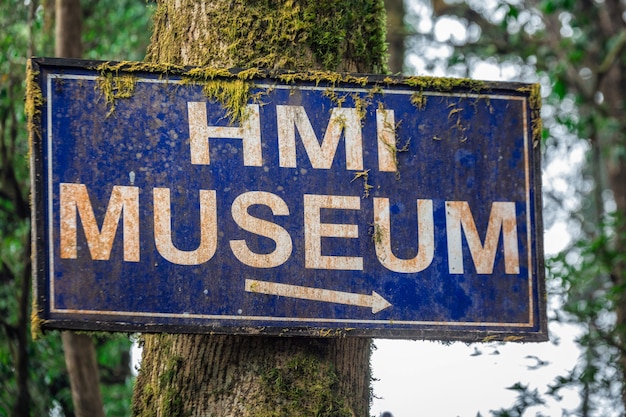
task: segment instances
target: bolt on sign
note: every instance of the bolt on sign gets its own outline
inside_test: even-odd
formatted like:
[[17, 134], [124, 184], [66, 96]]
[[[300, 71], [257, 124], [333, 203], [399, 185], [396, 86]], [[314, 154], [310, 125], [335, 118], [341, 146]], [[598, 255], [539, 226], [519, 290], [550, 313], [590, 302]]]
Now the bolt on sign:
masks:
[[539, 151], [540, 131], [538, 85], [417, 77], [396, 77], [150, 66], [146, 64], [33, 59], [28, 74], [32, 170], [37, 324], [42, 327], [99, 330], [413, 338], [452, 340], [543, 340], [547, 339], [543, 269]]

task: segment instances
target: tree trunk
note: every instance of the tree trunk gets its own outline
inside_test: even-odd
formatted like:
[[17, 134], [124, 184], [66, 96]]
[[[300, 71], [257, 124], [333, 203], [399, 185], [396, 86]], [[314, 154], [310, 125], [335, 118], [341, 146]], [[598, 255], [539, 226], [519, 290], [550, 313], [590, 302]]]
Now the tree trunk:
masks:
[[62, 334], [63, 347], [65, 352], [65, 361], [70, 380], [74, 410], [76, 417], [96, 417], [100, 416], [104, 417], [103, 404], [99, 387], [99, 374], [97, 365], [94, 345], [90, 336], [83, 334], [79, 334], [65, 330]]
[[387, 39], [389, 47], [389, 71], [394, 74], [399, 74], [403, 72], [405, 51], [405, 47], [404, 43], [405, 39], [404, 18], [405, 13], [404, 8], [404, 0], [385, 0], [385, 5], [387, 16]]
[[215, 335], [145, 335], [144, 355], [134, 394], [133, 415], [178, 416], [360, 416], [368, 415], [370, 374], [369, 369], [370, 339], [332, 339]]
[[[616, 302], [616, 328], [619, 336], [620, 358], [620, 365], [622, 373], [622, 402], [626, 411], [626, 257], [626, 218], [624, 214], [626, 210], [626, 157], [622, 154], [626, 146], [626, 123], [622, 122], [622, 128], [614, 136], [608, 148], [606, 160], [609, 186], [613, 193], [613, 197], [616, 205], [617, 221], [615, 248], [616, 257], [611, 274], [615, 288], [619, 290]], [[626, 90], [626, 76], [623, 72], [626, 68], [623, 64], [622, 66], [616, 68], [609, 74], [605, 81], [607, 85], [605, 95], [609, 98], [614, 121], [624, 117], [625, 101], [622, 96]], [[622, 92], [617, 96], [608, 92], [612, 90]]]
[[[29, 372], [29, 354], [28, 323], [29, 317], [28, 313], [29, 305], [31, 280], [30, 255], [31, 251], [29, 243], [24, 241], [24, 269], [13, 276], [19, 283], [19, 308], [17, 314], [17, 320], [15, 328], [16, 337], [15, 362], [15, 377], [17, 389], [17, 394], [13, 408], [13, 415], [18, 416], [28, 416], [30, 412], [31, 394], [28, 386]], [[22, 197], [17, 197], [16, 200], [22, 200]]]
[[623, 16], [626, 11], [626, 7], [617, 0], [611, 0], [598, 7], [598, 31], [605, 40], [609, 49], [599, 66], [598, 75], [599, 91], [603, 93], [604, 102], [599, 111], [605, 111], [606, 117], [619, 128], [613, 130], [601, 143], [605, 160], [609, 187], [613, 193], [617, 215], [617, 229], [615, 235], [615, 251], [617, 255], [611, 274], [615, 287], [619, 290], [616, 302], [616, 327], [619, 338], [618, 342], [620, 346], [620, 363], [622, 374], [622, 402], [626, 410], [626, 271], [626, 263], [624, 255], [626, 251], [626, 219], [624, 215], [626, 211], [626, 157], [623, 152], [626, 147], [626, 123], [624, 119], [624, 111], [626, 107], [626, 63], [624, 59], [626, 48], [626, 32], [624, 28]]
[[[99, 383], [99, 374], [96, 359], [95, 350], [92, 339], [88, 336], [66, 331], [61, 334], [65, 356], [65, 360], [70, 382], [75, 415], [79, 417], [104, 417], [104, 412]], [[55, 33], [55, 53], [58, 57], [69, 58], [80, 58], [82, 54], [82, 16], [80, 0], [56, 0], [55, 7], [56, 28]]]
[[[370, 378], [369, 364], [371, 340], [364, 338], [293, 338], [223, 335], [164, 335], [144, 335], [143, 361], [134, 391], [133, 414], [139, 416], [365, 416], [369, 414]], [[305, 70], [319, 69], [360, 72], [382, 72], [385, 67], [385, 21], [383, 0], [280, 0], [239, 1], [235, 0], [196, 1], [192, 0], [160, 0], [155, 11], [154, 30], [146, 59], [153, 62], [220, 67], [253, 67]]]
[[82, 18], [80, 0], [56, 0], [55, 7], [55, 17], [56, 21], [55, 36], [55, 53], [57, 57], [72, 58], [80, 58], [82, 54], [82, 44], [81, 40], [82, 30]]

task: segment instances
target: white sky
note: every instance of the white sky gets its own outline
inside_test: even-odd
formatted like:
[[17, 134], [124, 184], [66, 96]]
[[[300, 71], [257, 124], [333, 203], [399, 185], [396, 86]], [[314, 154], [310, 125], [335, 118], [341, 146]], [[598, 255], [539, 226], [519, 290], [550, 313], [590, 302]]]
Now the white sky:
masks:
[[[551, 343], [466, 345], [462, 343], [455, 343], [447, 346], [436, 342], [385, 340], [375, 341], [378, 348], [374, 353], [372, 361], [374, 377], [380, 380], [374, 382], [374, 394], [380, 399], [375, 399], [371, 410], [374, 417], [385, 411], [392, 412], [394, 417], [436, 416], [450, 416], [475, 417], [479, 411], [485, 417], [490, 416], [489, 411], [512, 405], [516, 396], [514, 392], [506, 389], [518, 382], [536, 387], [543, 391], [556, 375], [562, 375], [576, 363], [578, 351], [571, 338], [566, 338], [557, 347]], [[560, 405], [573, 409], [578, 401], [576, 393], [570, 393]], [[538, 363], [534, 356], [551, 364], [535, 370], [528, 370]], [[475, 349], [482, 351], [481, 355], [475, 355]]]

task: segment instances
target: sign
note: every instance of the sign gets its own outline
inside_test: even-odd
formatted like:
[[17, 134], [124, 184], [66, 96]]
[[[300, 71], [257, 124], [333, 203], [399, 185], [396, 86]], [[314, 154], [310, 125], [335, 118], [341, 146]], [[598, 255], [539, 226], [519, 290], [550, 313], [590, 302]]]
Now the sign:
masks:
[[43, 328], [328, 336], [360, 336], [462, 340], [543, 340], [547, 339], [543, 269], [539, 157], [539, 93], [536, 85], [411, 77], [356, 76], [325, 73], [278, 73], [167, 67], [159, 70], [142, 63], [107, 64], [95, 62], [36, 59], [31, 62], [29, 101], [37, 105], [31, 122], [36, 293], [37, 313]]

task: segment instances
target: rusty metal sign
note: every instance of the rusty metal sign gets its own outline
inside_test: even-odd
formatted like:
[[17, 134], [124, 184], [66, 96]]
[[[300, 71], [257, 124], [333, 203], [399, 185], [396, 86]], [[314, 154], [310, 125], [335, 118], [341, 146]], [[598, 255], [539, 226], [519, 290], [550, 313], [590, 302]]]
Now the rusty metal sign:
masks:
[[97, 62], [38, 59], [31, 61], [29, 99], [34, 106], [31, 122], [36, 307], [42, 328], [327, 336], [344, 335], [455, 340], [546, 340], [538, 138], [540, 132], [538, 86], [445, 79], [342, 75], [325, 73], [272, 73], [255, 70], [223, 71], [195, 68], [156, 68], [140, 63], [105, 64]]

